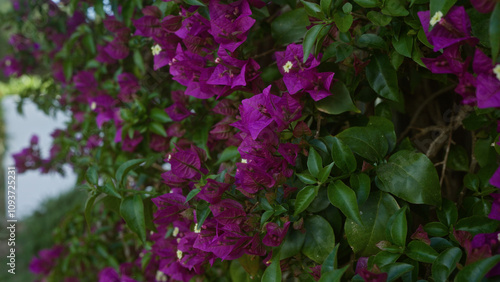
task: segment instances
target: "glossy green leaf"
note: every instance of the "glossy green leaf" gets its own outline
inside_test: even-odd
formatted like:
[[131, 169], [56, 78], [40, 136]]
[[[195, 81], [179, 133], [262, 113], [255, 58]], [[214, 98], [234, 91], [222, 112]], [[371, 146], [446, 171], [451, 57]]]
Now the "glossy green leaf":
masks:
[[372, 56], [370, 63], [366, 66], [366, 76], [369, 83], [372, 88], [376, 93], [382, 97], [399, 103], [403, 103], [403, 97], [399, 90], [397, 74], [395, 70], [391, 64], [389, 58], [384, 54], [377, 54]]
[[456, 276], [454, 281], [458, 282], [462, 282], [481, 281], [490, 270], [496, 265], [500, 262], [500, 255], [497, 255], [475, 262], [464, 267]]
[[[322, 63], [323, 62], [333, 57], [337, 58], [336, 59], [335, 62], [337, 63], [342, 61], [349, 57], [350, 57], [354, 50], [353, 46], [350, 45], [342, 42], [334, 42], [328, 46], [325, 50], [323, 56], [321, 59]], [[332, 96], [328, 96], [328, 97], [321, 100], [320, 101], [327, 99]]]
[[307, 31], [306, 27], [310, 25], [310, 23], [307, 14], [304, 9], [296, 9], [285, 13], [281, 15], [274, 20], [271, 25], [272, 35], [278, 44], [286, 44], [294, 42], [302, 38]]
[[163, 125], [157, 122], [151, 122], [149, 125], [149, 130], [154, 133], [161, 136], [166, 137], [167, 137], [167, 134], [165, 129]]
[[295, 202], [295, 211], [294, 215], [297, 215], [306, 209], [312, 202], [317, 195], [318, 193], [318, 187], [316, 186], [307, 186], [298, 192]]
[[311, 175], [307, 172], [305, 172], [300, 174], [296, 173], [296, 175], [299, 179], [302, 182], [306, 184], [316, 184], [318, 182], [316, 178]]
[[125, 162], [118, 168], [116, 172], [115, 177], [119, 184], [119, 185], [123, 185], [124, 182], [129, 172], [133, 169], [134, 169], [140, 165], [145, 162], [145, 159], [133, 159], [135, 160], [130, 160]]
[[376, 193], [371, 193], [368, 199], [360, 208], [363, 226], [356, 224], [353, 220], [347, 219], [345, 225], [345, 233], [349, 244], [357, 256], [370, 256], [379, 252], [381, 250], [375, 245], [382, 241], [386, 241], [387, 239], [385, 230], [387, 222], [391, 216], [399, 210], [399, 207], [395, 199], [389, 194], [382, 192], [374, 192]]
[[407, 229], [406, 211], [407, 207], [403, 207], [396, 213], [392, 216], [388, 222], [388, 229], [389, 233], [388, 237], [392, 243], [399, 246], [404, 247], [406, 243]]
[[302, 0], [300, 0], [304, 6], [306, 12], [309, 16], [320, 19], [324, 19], [325, 17], [320, 6], [321, 5], [319, 5], [315, 3]]
[[449, 152], [447, 162], [447, 168], [449, 168], [453, 170], [469, 172], [469, 155], [464, 147], [463, 147], [459, 145], [452, 145]]
[[329, 184], [328, 189], [328, 197], [330, 201], [335, 207], [339, 208], [346, 217], [352, 220], [359, 225], [363, 225], [359, 211], [355, 192], [341, 181], [342, 180], [338, 180]]
[[405, 254], [412, 259], [413, 259], [420, 262], [428, 263], [432, 263], [435, 261], [439, 254], [430, 246], [421, 241], [413, 241], [408, 244], [408, 245], [405, 251]]
[[456, 247], [452, 247], [444, 251], [439, 255], [435, 261], [432, 266], [432, 276], [435, 281], [446, 281], [449, 276], [453, 271], [456, 267], [460, 260], [462, 256], [462, 252], [460, 248]]
[[369, 122], [367, 126], [374, 127], [382, 132], [386, 139], [388, 143], [388, 153], [392, 152], [395, 149], [397, 140], [395, 132], [394, 125], [389, 119], [383, 117], [375, 116], [370, 116], [369, 118]]
[[495, 63], [500, 50], [500, 3], [497, 2], [493, 11], [490, 18], [489, 33], [490, 43], [491, 47], [492, 61]]
[[343, 143], [348, 145], [353, 152], [366, 159], [372, 162], [375, 162], [383, 159], [387, 153], [388, 149], [388, 144], [386, 139], [381, 131], [375, 128], [371, 127], [350, 127], [337, 135], [336, 137], [343, 141]]
[[442, 207], [436, 211], [438, 218], [440, 222], [447, 226], [450, 226], [455, 224], [458, 218], [458, 210], [454, 202], [444, 198]]
[[388, 273], [387, 281], [390, 282], [394, 281], [399, 278], [406, 273], [412, 271], [414, 267], [413, 265], [405, 263], [397, 262], [395, 263], [389, 264], [385, 266], [380, 269], [383, 273], [384, 272]]
[[331, 147], [332, 154], [332, 158], [334, 161], [336, 166], [340, 168], [343, 172], [348, 173], [353, 172], [356, 168], [356, 160], [350, 148], [344, 143], [336, 137], [332, 137], [332, 149]]
[[120, 213], [122, 217], [125, 221], [130, 229], [139, 236], [140, 240], [144, 243], [146, 242], [146, 231], [144, 211], [144, 207], [142, 199], [138, 193], [134, 195], [123, 198], [120, 207]]
[[198, 204], [196, 208], [196, 214], [197, 224], [200, 226], [202, 226], [207, 217], [209, 216], [211, 212], [208, 202], [201, 201], [203, 202], [199, 203]]
[[369, 196], [371, 187], [371, 182], [370, 178], [367, 174], [363, 173], [358, 173], [356, 174], [351, 174], [350, 179], [350, 186], [356, 194], [357, 198], [358, 205], [361, 205], [365, 203]]
[[321, 169], [323, 168], [322, 163], [322, 159], [318, 152], [311, 146], [309, 150], [309, 153], [307, 163], [308, 169], [310, 173], [313, 177], [317, 177]]
[[429, 222], [431, 223], [427, 223], [424, 227], [424, 230], [431, 236], [443, 237], [449, 234], [449, 230], [447, 226], [440, 222]]
[[315, 25], [309, 29], [304, 36], [303, 47], [304, 54], [303, 55], [303, 62], [305, 63], [309, 57], [313, 48], [319, 33], [324, 26], [325, 25]]
[[333, 0], [321, 0], [320, 2], [320, 6], [322, 11], [325, 15], [329, 17], [331, 16], [331, 12], [333, 7], [332, 4]]
[[389, 192], [411, 203], [418, 204], [427, 204], [437, 206], [441, 206], [441, 190], [437, 173], [433, 163], [423, 154], [405, 150], [401, 150], [394, 154], [389, 158], [388, 162], [377, 167], [376, 171], [378, 179], [384, 184], [379, 188], [384, 191]]
[[273, 251], [273, 256], [271, 260], [271, 263], [265, 270], [262, 277], [261, 282], [280, 282], [282, 277], [282, 274], [280, 264], [280, 252], [278, 251], [279, 252]]
[[481, 233], [491, 233], [495, 231], [499, 225], [500, 221], [495, 220], [488, 218], [484, 216], [472, 216], [470, 217], [463, 218], [458, 221], [456, 225], [456, 229], [470, 232], [474, 235]]
[[200, 188], [196, 188], [192, 190], [187, 194], [185, 203], [186, 203], [197, 195], [201, 190]]
[[282, 245], [281, 250], [281, 254], [280, 259], [282, 260], [296, 255], [300, 253], [305, 240], [306, 234], [307, 233], [303, 233], [299, 230], [295, 230], [291, 228], [290, 229], [285, 238]]
[[347, 265], [340, 269], [336, 269], [326, 273], [322, 274], [320, 278], [319, 282], [340, 282], [343, 275], [347, 269], [348, 267], [348, 265]]
[[109, 178], [104, 185], [98, 187], [98, 191], [117, 198], [122, 198], [121, 196], [116, 189], [113, 183]]
[[367, 13], [367, 17], [374, 25], [381, 26], [385, 26], [389, 24], [391, 22], [392, 18], [392, 17], [382, 14], [376, 11], [370, 11]]
[[183, 0], [185, 3], [193, 6], [206, 6], [205, 3], [201, 2], [203, 1], [197, 0]]
[[331, 92], [334, 94], [325, 98], [315, 102], [316, 108], [320, 111], [329, 114], [335, 115], [343, 113], [349, 111], [359, 112], [352, 100], [349, 92], [347, 88], [343, 82], [338, 81], [333, 84]]
[[318, 180], [320, 183], [324, 183], [328, 178], [330, 175], [332, 169], [334, 165], [334, 162], [333, 162], [321, 169], [318, 175]]
[[369, 259], [369, 268], [373, 265], [377, 265], [379, 267], [383, 267], [392, 263], [396, 262], [401, 255], [400, 253], [393, 253], [386, 251], [382, 251], [372, 257], [373, 259], [371, 262]]
[[388, 48], [387, 44], [384, 39], [383, 39], [379, 36], [375, 34], [362, 34], [358, 39], [357, 44], [361, 47], [371, 48], [387, 50]]
[[325, 260], [322, 265], [321, 272], [322, 275], [326, 273], [330, 272], [336, 269], [337, 269], [338, 264], [337, 255], [340, 244], [337, 244], [332, 251]]
[[323, 263], [323, 262], [328, 256], [335, 247], [335, 236], [332, 228], [328, 222], [322, 217], [318, 215], [312, 215], [314, 216], [307, 217], [304, 222], [304, 227], [306, 231], [306, 236], [302, 250], [302, 253], [319, 264]]
[[402, 34], [399, 38], [393, 38], [392, 40], [392, 44], [395, 50], [400, 54], [406, 57], [411, 58], [412, 56], [413, 42], [413, 38], [410, 36], [406, 34]]
[[337, 27], [341, 32], [348, 32], [353, 22], [353, 16], [350, 14], [346, 14], [340, 11], [339, 11], [335, 13], [334, 14], [334, 21]]

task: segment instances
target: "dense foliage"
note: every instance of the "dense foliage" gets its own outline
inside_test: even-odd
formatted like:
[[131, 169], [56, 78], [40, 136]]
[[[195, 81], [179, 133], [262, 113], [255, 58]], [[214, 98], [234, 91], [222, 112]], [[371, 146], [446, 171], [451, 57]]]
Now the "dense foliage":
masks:
[[39, 1], [15, 0], [12, 12], [1, 15], [0, 22], [14, 34], [9, 41], [13, 52], [0, 61], [5, 76], [35, 75], [41, 78], [40, 86], [19, 93], [23, 101], [29, 98], [48, 114], [63, 110], [72, 117], [66, 128], [54, 131], [50, 156], [42, 156], [35, 135], [27, 148], [13, 156], [19, 173], [29, 170], [62, 173], [62, 166], [69, 163], [79, 176], [77, 189], [89, 191], [84, 211], [76, 210], [56, 232], [56, 246], [42, 250], [31, 262], [29, 270], [50, 281], [343, 281], [416, 281], [420, 279], [474, 281], [500, 275], [500, 181], [498, 136], [500, 111], [500, 2], [493, 0], [323, 0], [319, 1], [271, 0], [210, 1], [206, 0], [161, 1], [135, 0]]

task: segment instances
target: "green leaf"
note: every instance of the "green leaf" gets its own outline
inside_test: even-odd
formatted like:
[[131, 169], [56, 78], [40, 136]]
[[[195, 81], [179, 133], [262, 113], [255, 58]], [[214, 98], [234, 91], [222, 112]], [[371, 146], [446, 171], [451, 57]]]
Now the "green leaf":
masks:
[[96, 47], [94, 41], [94, 40], [91, 33], [88, 33], [84, 35], [82, 39], [82, 42], [85, 47], [90, 53], [91, 54], [95, 54], [96, 52]]
[[345, 3], [342, 7], [342, 11], [347, 14], [352, 12], [352, 8], [353, 8], [352, 4], [347, 2], [348, 3]]
[[85, 177], [86, 177], [87, 182], [93, 185], [98, 185], [98, 175], [97, 168], [94, 166], [92, 166], [87, 169]]
[[211, 212], [208, 202], [202, 201], [202, 202], [198, 204], [196, 208], [196, 212], [197, 224], [201, 227], [206, 219], [210, 214]]
[[497, 3], [492, 13], [490, 18], [489, 33], [491, 49], [492, 57], [492, 62], [496, 62], [496, 60], [500, 50], [500, 3], [497, 2]]
[[469, 155], [464, 147], [463, 147], [459, 145], [451, 145], [447, 161], [447, 167], [453, 170], [469, 172]]
[[[381, 11], [384, 14], [391, 16], [406, 16], [410, 13], [406, 9], [401, 0], [385, 0], [384, 2], [384, 6]], [[404, 3], [406, 2], [405, 0]]]
[[408, 244], [408, 245], [405, 251], [405, 254], [412, 259], [413, 259], [420, 262], [429, 263], [433, 263], [436, 259], [438, 257], [438, 253], [430, 246], [421, 241], [413, 241]]
[[149, 125], [149, 130], [154, 133], [161, 136], [166, 137], [167, 137], [167, 134], [165, 129], [163, 125], [157, 122], [151, 122]]
[[192, 6], [206, 6], [202, 1], [198, 0], [182, 0], [187, 4], [188, 4]]
[[330, 201], [335, 207], [339, 208], [346, 217], [352, 220], [359, 225], [363, 225], [360, 215], [355, 192], [341, 181], [342, 180], [338, 180], [328, 186], [328, 197]]
[[328, 17], [332, 16], [331, 15], [332, 8], [332, 4], [333, 0], [321, 0], [320, 2], [320, 6], [323, 13]]
[[144, 163], [146, 159], [133, 159], [135, 160], [131, 160], [127, 161], [121, 165], [120, 166], [116, 172], [115, 177], [118, 182], [119, 185], [122, 186], [129, 172], [133, 169]]
[[266, 211], [262, 214], [260, 222], [261, 226], [265, 226], [263, 225], [273, 216], [274, 212], [275, 211]]
[[328, 256], [323, 263], [321, 270], [321, 274], [323, 275], [324, 274], [332, 271], [336, 269], [337, 269], [338, 263], [337, 259], [337, 255], [340, 244], [337, 244], [332, 251]]
[[383, 39], [379, 36], [375, 34], [362, 34], [358, 39], [357, 43], [360, 47], [364, 47], [371, 48], [387, 50], [388, 48], [387, 44], [384, 39]]
[[446, 16], [446, 15], [451, 7], [458, 1], [456, 0], [430, 0], [430, 16], [431, 18], [439, 11], [443, 13], [443, 17]]
[[307, 217], [304, 222], [304, 227], [306, 231], [306, 236], [302, 250], [302, 253], [319, 264], [323, 263], [335, 246], [335, 238], [333, 230], [329, 223], [322, 217], [318, 215], [312, 215], [314, 216]]
[[356, 174], [351, 174], [350, 179], [350, 184], [351, 188], [355, 191], [357, 198], [358, 205], [361, 205], [365, 203], [365, 202], [368, 198], [370, 193], [371, 183], [370, 177], [367, 174], [363, 173], [358, 173]]
[[319, 33], [324, 26], [325, 25], [315, 25], [309, 29], [306, 33], [304, 37], [303, 46], [303, 62], [305, 63], [309, 57], [313, 48]]
[[100, 186], [98, 187], [98, 191], [114, 197], [121, 199], [122, 197], [116, 190], [116, 189], [113, 183], [110, 179], [108, 179], [105, 184], [106, 185]]
[[403, 104], [403, 97], [399, 90], [397, 74], [395, 70], [391, 64], [389, 58], [384, 54], [377, 54], [372, 56], [371, 62], [367, 65], [366, 70], [366, 76], [369, 83], [373, 90], [382, 97]]
[[457, 282], [462, 282], [481, 281], [490, 270], [496, 265], [500, 262], [500, 255], [497, 255], [475, 262], [466, 266], [456, 275], [455, 280]]
[[271, 258], [271, 263], [266, 269], [263, 274], [261, 281], [264, 282], [280, 282], [282, 277], [281, 269], [280, 264], [280, 251], [276, 252], [276, 250], [274, 250], [272, 260]]
[[196, 188], [192, 190], [191, 190], [186, 197], [186, 199], [185, 203], [186, 203], [197, 195], [201, 190], [200, 188]]
[[66, 80], [66, 81], [70, 81], [72, 77], [73, 71], [73, 60], [69, 58], [65, 58], [65, 59], [63, 62], [63, 70], [64, 76]]
[[377, 265], [379, 267], [383, 267], [392, 263], [396, 262], [401, 255], [400, 253], [393, 253], [386, 251], [382, 251], [378, 253], [373, 257], [373, 261], [369, 261], [369, 266], [373, 265]]
[[370, 11], [367, 13], [367, 17], [374, 25], [381, 26], [386, 26], [391, 22], [392, 18], [392, 17], [385, 15], [375, 11]]
[[300, 253], [304, 243], [306, 235], [306, 233], [302, 233], [301, 231], [297, 230], [295, 230], [291, 228], [287, 234], [283, 242], [281, 249], [281, 254], [280, 259], [282, 260], [296, 255]]
[[403, 247], [406, 245], [407, 228], [406, 211], [407, 207], [403, 207], [396, 213], [392, 216], [388, 222], [388, 229], [389, 233], [388, 237], [393, 244]]
[[394, 38], [392, 40], [392, 44], [395, 50], [400, 54], [406, 57], [411, 58], [412, 58], [413, 41], [412, 37], [406, 34], [402, 34], [398, 39]]
[[309, 150], [309, 153], [307, 163], [308, 169], [311, 175], [315, 177], [317, 177], [320, 171], [323, 167], [322, 165], [322, 161], [321, 157], [317, 151], [311, 146]]
[[91, 223], [92, 209], [94, 205], [94, 203], [99, 194], [90, 194], [92, 195], [88, 197], [85, 204], [85, 209], [84, 213], [86, 222], [87, 224], [88, 232], [90, 232], [91, 228]]
[[352, 101], [349, 91], [343, 82], [338, 81], [333, 84], [331, 92], [334, 94], [315, 102], [316, 108], [320, 111], [329, 114], [335, 115], [343, 113], [349, 111], [360, 112], [356, 107]]
[[155, 108], [153, 108], [150, 113], [150, 117], [154, 120], [158, 122], [163, 123], [171, 122], [172, 120], [168, 115], [163, 109]]
[[353, 16], [350, 14], [346, 14], [342, 12], [339, 11], [335, 13], [333, 18], [336, 25], [340, 32], [348, 32], [353, 22]]
[[133, 55], [133, 60], [136, 67], [137, 65], [137, 67], [141, 73], [145, 73], [146, 70], [144, 65], [144, 61], [140, 51], [138, 50], [134, 50]]
[[360, 208], [363, 225], [359, 225], [347, 218], [345, 225], [345, 233], [349, 244], [357, 256], [370, 256], [378, 253], [381, 250], [375, 245], [381, 241], [386, 241], [387, 239], [385, 230], [387, 222], [391, 216], [399, 210], [399, 207], [395, 199], [389, 194], [381, 192], [370, 193], [370, 196], [366, 202]]
[[388, 143], [388, 153], [392, 152], [396, 146], [396, 141], [397, 141], [393, 123], [389, 119], [382, 117], [374, 116], [370, 116], [369, 118], [369, 122], [366, 126], [374, 127], [382, 132], [386, 139]]
[[449, 234], [449, 230], [447, 226], [440, 222], [429, 222], [431, 223], [427, 223], [424, 227], [424, 230], [431, 236], [443, 237]]
[[146, 242], [146, 232], [144, 211], [144, 207], [142, 199], [139, 194], [135, 194], [135, 195], [124, 198], [121, 203], [120, 208], [120, 213], [122, 217], [125, 221], [130, 229], [139, 236], [140, 240], [144, 243]]
[[435, 281], [446, 281], [449, 276], [454, 270], [459, 262], [462, 256], [462, 252], [460, 248], [456, 247], [452, 247], [442, 252], [436, 259], [432, 265], [432, 276]]
[[463, 218], [458, 221], [456, 225], [456, 229], [470, 232], [474, 235], [481, 233], [491, 233], [495, 231], [499, 225], [500, 221], [495, 220], [488, 218], [484, 216], [470, 216], [472, 217]]
[[320, 6], [320, 5], [302, 0], [301, 1], [304, 6], [306, 12], [309, 16], [320, 19], [324, 19], [325, 17]]
[[285, 13], [281, 15], [274, 20], [271, 25], [272, 36], [276, 40], [277, 44], [286, 44], [294, 42], [302, 38], [307, 31], [306, 27], [310, 25], [310, 23], [307, 14], [304, 9], [296, 9]]
[[413, 270], [414, 266], [410, 264], [398, 262], [390, 264], [384, 266], [379, 269], [383, 272], [384, 272], [388, 273], [387, 282], [391, 282], [397, 279], [403, 275], [404, 274]]
[[222, 152], [217, 162], [215, 163], [218, 164], [231, 160], [235, 160], [240, 158], [240, 154], [237, 147], [235, 146], [229, 146]]
[[318, 180], [320, 183], [324, 183], [328, 178], [330, 175], [332, 169], [334, 165], [334, 162], [333, 162], [321, 169], [318, 175]]
[[442, 207], [436, 211], [437, 213], [438, 218], [440, 222], [449, 227], [455, 224], [458, 218], [458, 210], [454, 202], [444, 198]]
[[318, 194], [318, 187], [316, 186], [307, 186], [298, 192], [295, 202], [295, 211], [294, 215], [296, 216], [307, 208]]
[[348, 267], [348, 265], [347, 265], [340, 269], [336, 269], [326, 273], [322, 274], [320, 278], [319, 282], [340, 282], [343, 275], [347, 269]]
[[[323, 62], [333, 57], [337, 58], [336, 59], [335, 62], [337, 63], [342, 61], [349, 57], [350, 57], [353, 52], [354, 48], [350, 45], [342, 42], [335, 42], [331, 44], [325, 49], [323, 56], [321, 59], [322, 63]], [[329, 96], [319, 101], [322, 101], [332, 96]]]
[[378, 0], [355, 0], [353, 1], [362, 7], [365, 8], [372, 8], [379, 7], [381, 6], [381, 2]]
[[381, 131], [375, 128], [371, 127], [350, 127], [337, 135], [336, 137], [343, 141], [343, 143], [348, 145], [353, 152], [366, 159], [372, 162], [380, 161], [384, 158], [387, 153], [388, 149], [388, 144], [386, 139]]
[[332, 137], [332, 145], [333, 145], [331, 149], [332, 153], [332, 158], [337, 166], [345, 173], [351, 173], [355, 171], [357, 166], [355, 157], [350, 148], [344, 143], [336, 137]]
[[296, 173], [296, 175], [300, 180], [301, 181], [306, 184], [316, 184], [318, 182], [316, 178], [312, 176], [307, 172], [305, 172], [300, 174]]
[[384, 184], [379, 188], [384, 191], [389, 192], [402, 199], [415, 204], [427, 204], [437, 206], [441, 206], [441, 190], [437, 173], [433, 164], [424, 154], [403, 150], [392, 155], [387, 163], [379, 165], [376, 170], [378, 179]]

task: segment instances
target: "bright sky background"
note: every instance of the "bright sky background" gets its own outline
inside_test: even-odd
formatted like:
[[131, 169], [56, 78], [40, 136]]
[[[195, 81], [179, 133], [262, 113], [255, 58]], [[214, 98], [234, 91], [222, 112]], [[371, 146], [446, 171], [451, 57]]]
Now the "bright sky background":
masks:
[[[48, 157], [52, 139], [50, 135], [55, 128], [64, 128], [64, 122], [68, 118], [60, 114], [55, 118], [46, 116], [43, 112], [38, 110], [34, 104], [26, 102], [23, 108], [24, 116], [17, 115], [16, 106], [16, 96], [7, 96], [2, 99], [7, 138], [6, 142], [7, 146], [4, 163], [5, 168], [14, 164], [12, 154], [20, 151], [24, 148], [28, 146], [32, 135], [37, 134], [39, 138], [39, 143], [41, 150], [42, 158]], [[56, 173], [48, 174], [41, 174], [37, 171], [29, 171], [22, 174], [17, 174], [17, 217], [21, 218], [29, 215], [38, 208], [43, 201], [48, 198], [53, 197], [64, 191], [71, 189], [74, 185], [77, 177], [71, 173], [71, 169], [67, 166], [65, 179]]]

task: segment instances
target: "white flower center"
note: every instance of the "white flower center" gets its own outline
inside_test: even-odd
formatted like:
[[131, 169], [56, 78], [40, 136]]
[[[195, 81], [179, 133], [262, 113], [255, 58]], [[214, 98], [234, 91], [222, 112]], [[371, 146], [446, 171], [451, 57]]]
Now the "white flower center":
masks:
[[498, 64], [494, 67], [493, 71], [496, 76], [496, 77], [500, 82], [500, 64]]
[[175, 227], [172, 234], [175, 238], [177, 236], [179, 232], [179, 228], [177, 227]]
[[242, 158], [241, 163], [247, 164], [245, 163], [248, 163], [247, 159], [243, 159]]
[[153, 56], [155, 56], [159, 54], [162, 50], [161, 46], [158, 44], [155, 45], [151, 47], [151, 48]]
[[156, 281], [160, 281], [164, 282], [164, 281], [166, 282], [167, 281], [167, 277], [163, 272], [158, 270], [156, 274]]
[[440, 22], [443, 16], [443, 13], [440, 11], [439, 11], [435, 13], [433, 17], [432, 17], [430, 21], [430, 25], [433, 26], [437, 23]]
[[290, 69], [293, 67], [293, 63], [291, 61], [287, 61], [285, 65], [283, 65], [283, 69], [285, 73], [289, 73]]
[[5, 64], [8, 68], [11, 64], [11, 60], [6, 60], [5, 63]]
[[179, 260], [182, 259], [183, 253], [181, 250], [177, 250], [176, 254], [177, 252], [177, 256]]
[[91, 105], [91, 110], [95, 110], [97, 105], [96, 106], [96, 102], [92, 102]]
[[197, 225], [199, 224], [197, 222], [194, 227], [194, 232], [196, 233], [200, 233], [201, 232], [201, 228]]

